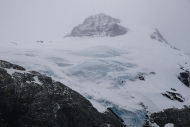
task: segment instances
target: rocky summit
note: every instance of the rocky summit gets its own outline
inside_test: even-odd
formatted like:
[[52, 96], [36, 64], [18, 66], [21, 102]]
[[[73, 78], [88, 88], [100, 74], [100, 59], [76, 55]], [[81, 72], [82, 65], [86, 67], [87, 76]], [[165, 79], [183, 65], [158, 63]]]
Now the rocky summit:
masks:
[[55, 81], [50, 77], [46, 76], [34, 71], [26, 71], [23, 67], [4, 61], [0, 60], [0, 127], [124, 127], [123, 123], [112, 113], [108, 111], [103, 113], [99, 113], [92, 105], [92, 104], [81, 95], [75, 91], [69, 88], [63, 84], [59, 82]]
[[92, 16], [89, 17], [85, 19], [83, 23], [73, 28], [72, 32], [68, 34], [64, 37], [75, 37], [92, 36], [108, 36], [112, 37], [126, 34], [128, 30], [128, 29], [120, 25], [119, 26], [120, 20], [107, 15], [102, 13], [100, 13], [100, 14]]

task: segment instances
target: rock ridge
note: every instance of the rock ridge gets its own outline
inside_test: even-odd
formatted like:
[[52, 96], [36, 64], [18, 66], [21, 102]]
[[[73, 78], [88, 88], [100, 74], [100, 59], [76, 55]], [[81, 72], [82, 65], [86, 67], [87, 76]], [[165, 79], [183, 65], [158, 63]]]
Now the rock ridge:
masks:
[[[103, 113], [99, 113], [92, 105], [88, 100], [81, 95], [75, 91], [66, 86], [60, 82], [55, 81], [50, 77], [41, 74], [35, 71], [26, 71], [23, 67], [4, 61], [0, 60], [0, 123], [0, 127], [62, 127], [125, 127], [114, 115], [107, 111]], [[13, 69], [16, 71], [10, 74], [9, 73], [9, 69]]]

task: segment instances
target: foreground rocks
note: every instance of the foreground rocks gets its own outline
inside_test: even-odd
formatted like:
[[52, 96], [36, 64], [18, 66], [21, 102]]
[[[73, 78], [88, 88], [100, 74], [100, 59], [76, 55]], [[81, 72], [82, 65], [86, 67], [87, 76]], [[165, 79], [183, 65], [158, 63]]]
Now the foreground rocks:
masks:
[[164, 110], [164, 111], [153, 113], [149, 115], [147, 115], [147, 119], [146, 119], [144, 124], [143, 127], [154, 127], [158, 125], [160, 127], [164, 127], [168, 124], [173, 124], [174, 126], [175, 127], [190, 127], [190, 106], [185, 106], [184, 104], [184, 108], [180, 109], [176, 108], [169, 108]]
[[75, 37], [92, 36], [108, 36], [112, 37], [126, 34], [128, 30], [128, 29], [120, 25], [119, 26], [120, 20], [112, 17], [102, 13], [97, 15], [91, 16], [85, 19], [83, 23], [73, 28], [73, 29], [70, 34], [69, 34], [64, 37]]
[[174, 127], [190, 127], [190, 107], [185, 106], [185, 108], [181, 109], [173, 108], [167, 109], [162, 112], [155, 113], [151, 114], [150, 118], [151, 122], [154, 122], [161, 127], [163, 127], [167, 124], [169, 123], [173, 123], [174, 125]]
[[99, 113], [92, 105], [92, 104], [81, 95], [59, 82], [52, 80], [51, 78], [34, 71], [27, 72], [23, 67], [1, 60], [0, 63], [0, 123], [0, 127], [62, 127], [124, 127], [118, 118], [108, 111], [104, 113]]

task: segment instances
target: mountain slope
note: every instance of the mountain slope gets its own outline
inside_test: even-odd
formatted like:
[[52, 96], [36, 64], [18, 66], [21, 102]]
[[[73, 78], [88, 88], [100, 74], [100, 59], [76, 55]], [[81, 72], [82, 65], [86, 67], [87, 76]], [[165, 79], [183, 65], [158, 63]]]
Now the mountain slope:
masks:
[[189, 87], [183, 84], [178, 78], [180, 74], [190, 69], [190, 56], [182, 51], [172, 48], [171, 45], [161, 42], [157, 39], [151, 39], [150, 35], [156, 32], [155, 29], [151, 29], [132, 25], [122, 24], [124, 26], [130, 29], [127, 34], [121, 36], [117, 36], [113, 38], [110, 37], [94, 38], [85, 37], [81, 38], [77, 37], [73, 38], [64, 38], [64, 40], [59, 42], [50, 42], [38, 43], [34, 42], [30, 43], [23, 43], [17, 42], [17, 45], [10, 43], [2, 43], [0, 49], [0, 58], [23, 66], [24, 67], [29, 70], [35, 70], [52, 77], [54, 79], [64, 83], [84, 96], [101, 112], [104, 112], [108, 108], [112, 109], [118, 116], [122, 118], [125, 123], [128, 127], [141, 127], [149, 115], [155, 112], [163, 111], [164, 109], [173, 108], [173, 107], [181, 109], [186, 105], [188, 106], [190, 101], [190, 93]]
[[91, 103], [82, 96], [75, 91], [67, 87], [61, 83], [53, 80], [51, 78], [34, 71], [26, 71], [23, 67], [4, 61], [0, 60], [0, 116], [1, 122], [0, 126], [3, 127], [11, 126], [18, 127], [24, 126], [31, 127], [35, 126], [46, 127], [58, 127], [62, 126], [67, 127], [91, 127], [95, 126], [102, 127], [108, 127], [112, 126], [123, 127], [125, 126], [110, 112], [100, 113], [93, 107]]

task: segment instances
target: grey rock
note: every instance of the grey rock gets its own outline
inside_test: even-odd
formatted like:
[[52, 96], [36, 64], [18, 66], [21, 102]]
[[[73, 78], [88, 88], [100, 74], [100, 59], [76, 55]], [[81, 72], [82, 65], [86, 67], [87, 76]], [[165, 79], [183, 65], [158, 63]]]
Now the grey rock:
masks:
[[145, 81], [145, 75], [147, 74], [143, 73], [139, 73], [138, 76], [139, 80]]
[[176, 50], [180, 50], [179, 49], [173, 46], [166, 41], [163, 36], [159, 31], [157, 28], [156, 28], [154, 32], [150, 34], [150, 38], [158, 41], [164, 43], [168, 45], [172, 48]]
[[[78, 93], [59, 82], [55, 81], [50, 77], [46, 76], [34, 71], [26, 71], [23, 67], [6, 62], [1, 60], [0, 63], [1, 66], [0, 71], [0, 127], [107, 127], [125, 127], [113, 114], [108, 111], [104, 113], [99, 113], [92, 105], [88, 100]], [[12, 68], [12, 67], [19, 71], [14, 72], [12, 75], [7, 72], [7, 69]]]
[[186, 108], [181, 109], [173, 108], [167, 109], [161, 112], [151, 114], [150, 117], [150, 121], [153, 123], [154, 122], [161, 127], [163, 127], [167, 124], [169, 123], [173, 123], [174, 125], [174, 127], [190, 127], [190, 107], [186, 106], [184, 107]]
[[189, 70], [184, 71], [186, 72], [181, 72], [178, 77], [178, 78], [182, 83], [188, 87], [190, 87], [190, 75]]
[[151, 72], [149, 73], [155, 75], [157, 73], [155, 72]]
[[174, 88], [171, 88], [171, 90], [176, 91], [178, 91]]
[[0, 67], [10, 69], [23, 70], [25, 70], [25, 68], [21, 67], [21, 66], [10, 63], [2, 60], [0, 60]]
[[171, 100], [175, 101], [176, 100], [180, 102], [184, 102], [185, 100], [180, 93], [172, 92], [166, 91], [166, 93], [161, 93], [161, 94]]
[[128, 29], [120, 25], [119, 26], [120, 21], [119, 19], [113, 18], [112, 17], [102, 13], [100, 13], [100, 14], [92, 16], [89, 17], [85, 19], [83, 23], [73, 28], [73, 29], [70, 34], [68, 34], [64, 37], [74, 37], [91, 36], [108, 36], [112, 37], [126, 34], [128, 30]]
[[145, 80], [145, 79], [141, 74], [139, 77], [140, 80]]
[[155, 31], [155, 33], [154, 31], [151, 35], [150, 33], [150, 38], [153, 39], [155, 39], [161, 42], [168, 43], [160, 33], [158, 29], [156, 27]]

